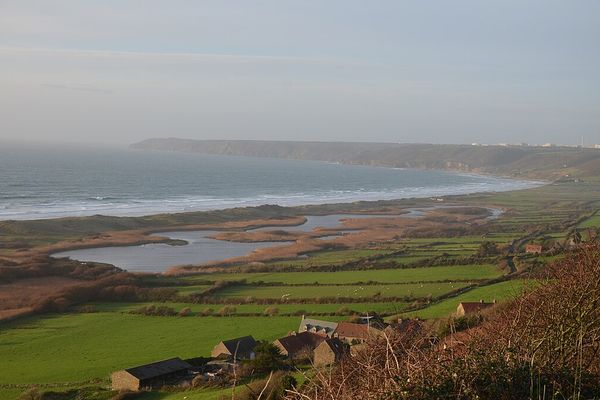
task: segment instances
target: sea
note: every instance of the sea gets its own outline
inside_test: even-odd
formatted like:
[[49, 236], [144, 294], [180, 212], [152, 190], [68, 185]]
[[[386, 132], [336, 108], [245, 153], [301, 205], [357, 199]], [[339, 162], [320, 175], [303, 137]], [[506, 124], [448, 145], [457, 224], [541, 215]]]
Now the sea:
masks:
[[540, 185], [535, 182], [469, 174], [440, 171], [403, 169], [339, 164], [315, 161], [208, 155], [168, 152], [134, 150], [116, 147], [70, 146], [0, 143], [0, 220], [44, 219], [71, 216], [105, 215], [118, 216], [135, 216], [274, 204], [286, 206], [422, 197], [522, 189]]

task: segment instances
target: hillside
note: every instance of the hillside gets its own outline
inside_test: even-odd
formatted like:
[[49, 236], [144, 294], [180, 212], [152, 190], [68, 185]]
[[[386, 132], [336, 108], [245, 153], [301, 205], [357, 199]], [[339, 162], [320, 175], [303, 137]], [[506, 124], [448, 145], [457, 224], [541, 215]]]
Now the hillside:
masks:
[[311, 142], [216, 140], [205, 141], [173, 138], [159, 138], [147, 140], [131, 145], [132, 149], [149, 150], [178, 151], [192, 153], [313, 160], [354, 164], [405, 168], [434, 169], [495, 174], [516, 177], [543, 179], [557, 179], [568, 175], [572, 177], [595, 177], [600, 175], [600, 150], [595, 149], [562, 147], [492, 146], [379, 143], [335, 142]]

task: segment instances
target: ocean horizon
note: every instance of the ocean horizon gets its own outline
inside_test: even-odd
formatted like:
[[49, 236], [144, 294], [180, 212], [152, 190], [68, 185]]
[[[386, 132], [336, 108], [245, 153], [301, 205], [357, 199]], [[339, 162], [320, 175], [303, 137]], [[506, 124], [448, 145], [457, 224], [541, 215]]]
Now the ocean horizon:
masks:
[[25, 145], [10, 144], [0, 147], [0, 220], [43, 219], [76, 216], [104, 215], [113, 216], [134, 216], [211, 210], [272, 204], [289, 206], [431, 197], [472, 193], [516, 190], [539, 186], [540, 182], [435, 170], [419, 170], [353, 165], [313, 161], [132, 150], [123, 148]]

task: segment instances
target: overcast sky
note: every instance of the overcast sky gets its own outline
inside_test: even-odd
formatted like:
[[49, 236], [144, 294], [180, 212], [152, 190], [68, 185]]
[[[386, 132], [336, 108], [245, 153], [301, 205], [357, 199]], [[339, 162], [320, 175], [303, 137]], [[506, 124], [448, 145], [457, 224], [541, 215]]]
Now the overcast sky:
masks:
[[85, 0], [0, 0], [0, 139], [119, 143], [124, 144], [151, 137], [183, 137], [203, 139], [268, 139], [462, 143], [481, 142], [578, 143], [583, 135], [587, 143], [600, 143], [600, 0], [575, 0], [335, 1], [317, 0], [163, 1]]

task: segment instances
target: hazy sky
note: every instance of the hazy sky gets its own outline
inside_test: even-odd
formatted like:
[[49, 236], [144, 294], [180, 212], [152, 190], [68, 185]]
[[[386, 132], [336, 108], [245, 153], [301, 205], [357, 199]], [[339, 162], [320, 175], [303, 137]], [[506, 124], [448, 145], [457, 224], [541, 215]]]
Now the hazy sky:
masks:
[[48, 140], [85, 142], [128, 143], [150, 137], [176, 136], [203, 139], [270, 139], [417, 142], [542, 142], [578, 143], [583, 135], [587, 143], [600, 143], [600, 0], [498, 0], [410, 1], [242, 0], [238, 1], [0, 0], [0, 139]]

